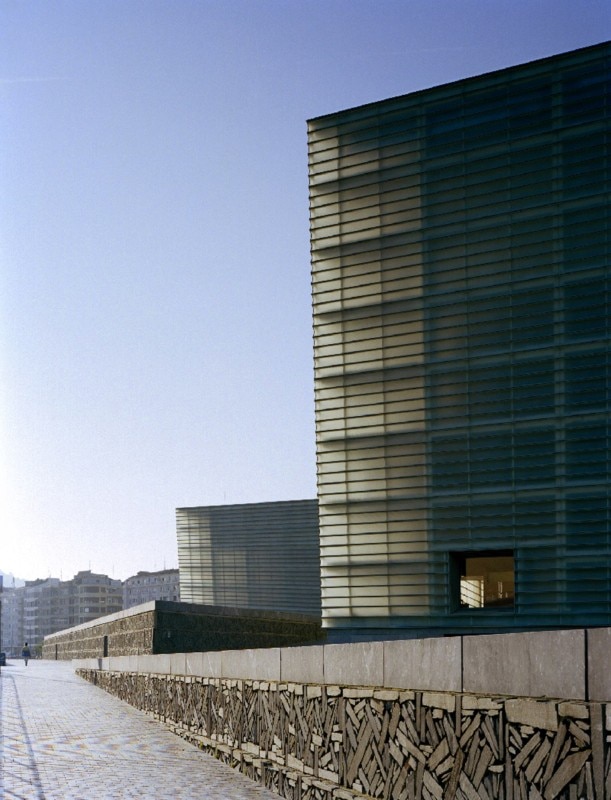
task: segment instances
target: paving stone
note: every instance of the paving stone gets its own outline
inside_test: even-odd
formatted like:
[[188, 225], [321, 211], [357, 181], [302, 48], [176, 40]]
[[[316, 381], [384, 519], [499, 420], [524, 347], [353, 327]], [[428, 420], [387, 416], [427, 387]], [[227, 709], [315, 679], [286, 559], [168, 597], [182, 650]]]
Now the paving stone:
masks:
[[145, 798], [162, 800], [278, 800], [278, 796], [171, 733], [164, 725], [76, 676], [70, 663], [32, 660], [26, 669], [22, 662], [10, 661], [0, 674], [0, 797], [42, 800], [85, 800]]

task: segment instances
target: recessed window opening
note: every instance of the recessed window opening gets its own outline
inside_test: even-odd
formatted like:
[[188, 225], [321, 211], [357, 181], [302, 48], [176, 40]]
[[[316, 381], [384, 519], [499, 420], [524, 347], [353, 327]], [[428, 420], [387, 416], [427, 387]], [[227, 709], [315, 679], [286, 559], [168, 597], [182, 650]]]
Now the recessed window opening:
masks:
[[503, 551], [479, 551], [456, 553], [452, 554], [453, 590], [453, 605], [456, 609], [465, 610], [491, 608], [513, 608], [515, 600], [515, 568], [513, 551], [505, 550]]

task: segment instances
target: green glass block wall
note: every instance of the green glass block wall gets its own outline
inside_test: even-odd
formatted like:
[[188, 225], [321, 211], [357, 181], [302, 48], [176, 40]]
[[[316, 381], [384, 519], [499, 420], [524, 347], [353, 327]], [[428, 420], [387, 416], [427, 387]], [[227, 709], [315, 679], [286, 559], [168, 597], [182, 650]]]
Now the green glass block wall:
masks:
[[317, 500], [307, 500], [181, 508], [177, 509], [177, 534], [181, 601], [221, 606], [310, 614], [320, 617], [320, 574]]
[[[315, 119], [308, 124], [318, 472], [323, 618], [329, 628], [378, 629], [490, 630], [611, 623], [611, 515], [609, 490], [610, 319], [611, 44], [606, 44]], [[511, 580], [499, 581], [499, 604], [474, 608], [462, 603], [456, 570], [466, 563], [485, 563], [488, 576], [507, 573], [488, 566], [496, 554], [514, 569]]]

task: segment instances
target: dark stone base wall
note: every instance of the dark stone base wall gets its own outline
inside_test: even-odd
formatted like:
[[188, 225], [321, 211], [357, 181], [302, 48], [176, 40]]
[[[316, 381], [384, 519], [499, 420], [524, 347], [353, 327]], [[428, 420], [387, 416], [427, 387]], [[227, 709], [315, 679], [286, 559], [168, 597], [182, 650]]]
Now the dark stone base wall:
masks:
[[261, 649], [323, 642], [326, 638], [319, 618], [268, 611], [258, 611], [217, 607], [191, 606], [186, 608], [198, 609], [197, 613], [191, 610], [184, 611], [161, 603], [157, 613], [154, 637], [154, 653], [208, 652], [236, 649]]
[[320, 619], [308, 616], [270, 611], [260, 611], [158, 601], [120, 614], [101, 618], [85, 625], [46, 636], [43, 645], [43, 658], [54, 660], [96, 658], [107, 656], [124, 656], [215, 651], [233, 649], [252, 649], [282, 647], [323, 642], [325, 638]]
[[601, 703], [478, 696], [445, 692], [432, 692], [127, 673], [79, 669], [79, 675], [167, 724], [172, 730], [289, 800], [346, 800], [357, 797], [402, 800], [598, 800], [611, 799], [611, 707]]

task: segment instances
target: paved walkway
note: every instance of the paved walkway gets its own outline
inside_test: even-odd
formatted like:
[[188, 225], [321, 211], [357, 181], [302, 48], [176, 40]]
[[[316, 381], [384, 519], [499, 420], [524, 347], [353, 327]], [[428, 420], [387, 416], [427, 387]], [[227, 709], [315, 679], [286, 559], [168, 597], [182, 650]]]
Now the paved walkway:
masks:
[[22, 661], [9, 661], [0, 673], [0, 797], [4, 800], [118, 800], [122, 798], [148, 798], [159, 800], [279, 800], [277, 796], [174, 735], [160, 723], [76, 676], [69, 663], [33, 660], [26, 669]]

